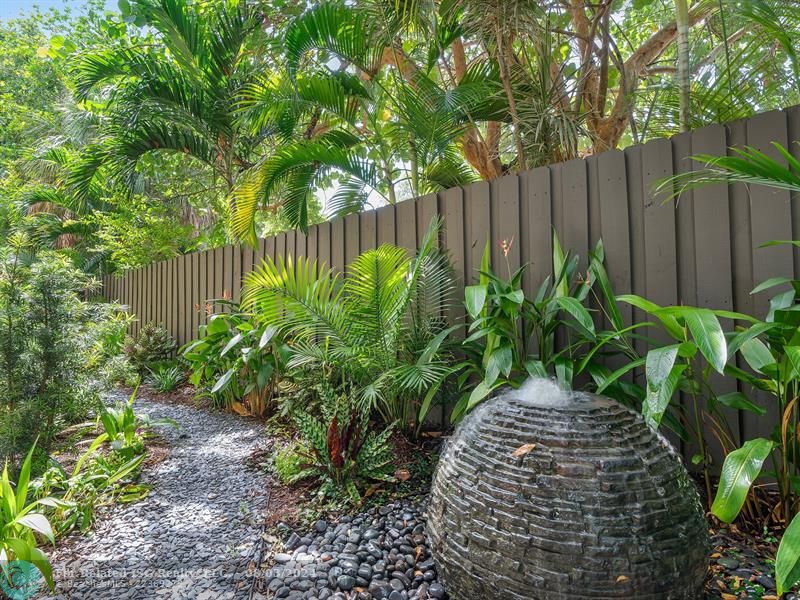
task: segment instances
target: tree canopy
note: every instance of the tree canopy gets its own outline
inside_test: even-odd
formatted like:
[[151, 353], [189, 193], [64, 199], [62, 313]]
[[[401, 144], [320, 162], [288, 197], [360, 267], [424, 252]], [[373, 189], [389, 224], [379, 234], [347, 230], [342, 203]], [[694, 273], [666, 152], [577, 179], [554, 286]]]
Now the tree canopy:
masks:
[[194, 249], [257, 236], [377, 205], [613, 148], [798, 102], [800, 64], [795, 50], [800, 18], [794, 0], [698, 1], [620, 0], [537, 2], [530, 0], [201, 0], [119, 0], [119, 10], [106, 12], [95, 1], [78, 14], [54, 10], [0, 23], [0, 154], [2, 229], [24, 229], [42, 243], [70, 253], [87, 269], [125, 269]]

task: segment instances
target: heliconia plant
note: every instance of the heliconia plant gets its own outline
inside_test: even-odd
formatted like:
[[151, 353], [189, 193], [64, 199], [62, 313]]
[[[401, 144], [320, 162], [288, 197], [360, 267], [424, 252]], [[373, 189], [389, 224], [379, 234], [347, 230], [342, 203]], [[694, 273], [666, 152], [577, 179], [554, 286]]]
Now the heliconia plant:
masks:
[[771, 299], [769, 313], [764, 321], [750, 319], [749, 326], [741, 329], [732, 335], [728, 344], [730, 353], [738, 352], [750, 370], [746, 370], [730, 362], [726, 365], [725, 373], [737, 379], [747, 386], [771, 397], [776, 406], [777, 420], [769, 438], [761, 437], [746, 441], [741, 447], [727, 455], [722, 468], [719, 486], [711, 509], [713, 514], [723, 522], [730, 523], [744, 510], [752, 511], [748, 504], [756, 501], [750, 494], [751, 487], [761, 476], [765, 464], [769, 461], [771, 468], [769, 476], [774, 478], [780, 503], [772, 514], [790, 523], [781, 541], [776, 561], [776, 569], [778, 593], [783, 593], [800, 580], [800, 522], [798, 518], [798, 466], [800, 462], [800, 449], [797, 442], [798, 426], [798, 401], [800, 394], [800, 281], [784, 278], [774, 278], [756, 287], [752, 293], [756, 294], [783, 284], [790, 284], [790, 289], [779, 294]]

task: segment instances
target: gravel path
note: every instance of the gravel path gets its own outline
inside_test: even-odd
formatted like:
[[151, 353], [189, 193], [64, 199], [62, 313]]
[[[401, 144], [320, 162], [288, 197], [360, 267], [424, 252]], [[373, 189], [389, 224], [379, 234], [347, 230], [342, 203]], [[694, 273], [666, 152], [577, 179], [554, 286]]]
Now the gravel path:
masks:
[[169, 440], [170, 453], [165, 461], [143, 475], [142, 481], [153, 486], [149, 496], [139, 503], [114, 508], [109, 518], [102, 519], [93, 533], [74, 539], [54, 553], [53, 560], [57, 589], [54, 598], [75, 600], [170, 599], [214, 599], [249, 598], [252, 579], [247, 570], [257, 553], [267, 496], [265, 478], [257, 472], [245, 469], [244, 460], [263, 435], [263, 428], [257, 423], [229, 414], [211, 413], [186, 406], [158, 403], [138, 398], [137, 409], [154, 417], [169, 417], [181, 424], [181, 429], [164, 428], [159, 431]]

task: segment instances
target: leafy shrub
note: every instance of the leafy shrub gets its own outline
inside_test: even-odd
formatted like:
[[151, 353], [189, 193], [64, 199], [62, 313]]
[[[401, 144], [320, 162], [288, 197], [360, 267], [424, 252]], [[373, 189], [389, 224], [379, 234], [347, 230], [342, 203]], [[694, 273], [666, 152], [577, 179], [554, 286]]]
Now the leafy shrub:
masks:
[[32, 490], [37, 498], [49, 498], [49, 515], [57, 537], [62, 536], [75, 529], [85, 533], [92, 526], [97, 509], [115, 501], [124, 501], [129, 502], [142, 497], [146, 492], [146, 488], [135, 484], [145, 454], [140, 454], [127, 459], [115, 452], [107, 456], [99, 455], [96, 448], [91, 448], [78, 462], [71, 473], [67, 473], [57, 461], [52, 460], [48, 469], [32, 485]]
[[283, 370], [288, 349], [275, 335], [277, 331], [275, 327], [254, 322], [250, 315], [240, 312], [237, 305], [227, 302], [222, 304], [231, 307], [231, 312], [212, 314], [207, 325], [201, 326], [201, 338], [186, 345], [182, 350], [182, 356], [188, 362], [191, 372], [190, 381], [212, 399], [215, 406], [229, 409], [243, 403], [246, 411], [255, 415], [263, 416], [271, 410], [278, 380]]
[[99, 390], [92, 380], [94, 373], [87, 366], [93, 340], [93, 320], [91, 305], [81, 300], [81, 295], [92, 289], [95, 283], [73, 267], [63, 256], [45, 252], [34, 254], [32, 246], [22, 236], [15, 236], [8, 247], [0, 249], [0, 387], [0, 429], [10, 432], [0, 444], [4, 457], [20, 457], [39, 438], [37, 453], [46, 454], [54, 435], [63, 425], [80, 420], [99, 405]]
[[123, 351], [128, 328], [135, 320], [134, 315], [128, 313], [123, 306], [115, 304], [94, 303], [89, 306], [91, 314], [91, 328], [92, 346], [89, 364], [93, 366], [103, 366], [106, 362], [118, 357]]
[[177, 389], [184, 380], [184, 375], [183, 370], [178, 364], [160, 364], [149, 370], [150, 374], [150, 384], [157, 392], [167, 393]]
[[[459, 379], [464, 390], [450, 418], [455, 422], [500, 386], [518, 387], [529, 377], [554, 377], [565, 389], [572, 389], [582, 374], [587, 373], [592, 377], [585, 385], [590, 391], [605, 384], [609, 394], [629, 406], [639, 407], [640, 397], [628, 387], [610, 380], [613, 374], [605, 366], [605, 361], [616, 354], [630, 361], [639, 358], [625, 333], [632, 331], [624, 325], [603, 264], [604, 252], [601, 241], [590, 254], [588, 273], [584, 274], [578, 270], [579, 257], [563, 251], [557, 236], [553, 234], [552, 276], [545, 279], [532, 298], [527, 299], [521, 286], [526, 265], [513, 272], [508, 267], [508, 278], [502, 278], [491, 269], [489, 245], [484, 251], [478, 284], [465, 287], [465, 303], [470, 320], [468, 334], [463, 344], [467, 359], [463, 364]], [[611, 326], [608, 331], [598, 331], [595, 321]], [[592, 312], [600, 312], [604, 319], [595, 319]], [[506, 243], [503, 247], [505, 257], [510, 246]]]
[[[369, 411], [367, 406], [353, 401], [351, 397], [336, 392], [330, 385], [323, 383], [318, 388], [321, 398], [321, 420], [302, 410], [293, 415], [302, 442], [295, 447], [296, 457], [287, 457], [283, 464], [288, 484], [308, 478], [316, 478], [320, 481], [319, 496], [324, 497], [337, 497], [343, 489], [352, 501], [356, 502], [360, 499], [359, 484], [372, 480], [393, 481], [391, 474], [392, 456], [388, 441], [392, 431], [391, 426], [378, 434], [369, 432]], [[299, 468], [292, 476], [291, 470]]]
[[445, 341], [449, 332], [444, 315], [451, 297], [454, 276], [447, 259], [436, 247], [440, 223], [434, 219], [416, 256], [410, 258], [405, 249], [387, 245], [362, 253], [351, 265], [344, 281], [332, 270], [300, 257], [294, 265], [290, 256], [285, 264], [282, 258], [276, 263], [270, 260], [246, 278], [244, 309], [252, 310], [259, 322], [277, 328], [286, 339], [292, 340], [286, 375], [301, 380], [300, 388], [323, 377], [337, 384], [339, 392], [378, 412], [385, 424], [398, 423], [406, 432], [413, 432], [423, 420], [433, 397], [447, 378], [455, 371]]
[[95, 449], [107, 441], [114, 451], [127, 459], [144, 452], [144, 445], [141, 435], [141, 431], [157, 425], [179, 426], [174, 420], [166, 418], [152, 419], [145, 415], [137, 415], [134, 409], [134, 402], [139, 388], [135, 388], [127, 402], [119, 402], [115, 407], [103, 408], [100, 413], [98, 420], [105, 430], [91, 443], [90, 450]]
[[136, 336], [126, 336], [124, 344], [124, 352], [132, 363], [140, 372], [144, 372], [146, 368], [156, 362], [164, 360], [170, 357], [177, 347], [176, 341], [164, 327], [151, 322], [144, 324]]
[[140, 377], [137, 370], [125, 355], [118, 355], [107, 360], [99, 370], [99, 377], [101, 382], [108, 388], [112, 388], [119, 384], [134, 388], [140, 382]]

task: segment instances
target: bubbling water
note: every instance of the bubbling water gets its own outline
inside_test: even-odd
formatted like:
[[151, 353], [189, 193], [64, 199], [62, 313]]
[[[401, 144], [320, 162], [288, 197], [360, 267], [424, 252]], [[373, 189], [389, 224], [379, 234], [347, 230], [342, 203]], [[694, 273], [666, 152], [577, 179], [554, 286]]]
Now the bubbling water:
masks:
[[527, 405], [545, 408], [556, 408], [565, 407], [576, 402], [588, 401], [588, 397], [582, 393], [562, 389], [555, 380], [549, 378], [531, 377], [518, 389], [507, 392], [512, 398]]

